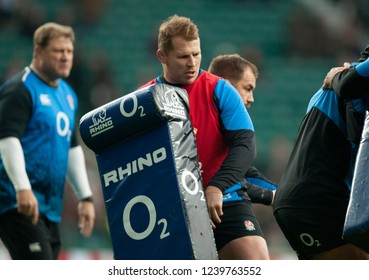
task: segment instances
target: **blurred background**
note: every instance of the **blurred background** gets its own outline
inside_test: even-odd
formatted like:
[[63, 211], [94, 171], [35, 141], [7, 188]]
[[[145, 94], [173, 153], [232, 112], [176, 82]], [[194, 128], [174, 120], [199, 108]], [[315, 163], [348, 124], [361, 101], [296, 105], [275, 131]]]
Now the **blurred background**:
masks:
[[[189, 0], [183, 1], [159, 0], [0, 0], [0, 83], [30, 63], [33, 49], [32, 38], [34, 30], [41, 24], [50, 21], [71, 25], [76, 33], [75, 56], [74, 67], [69, 81], [80, 97], [79, 118], [89, 111], [112, 100], [135, 90], [145, 82], [161, 74], [161, 66], [155, 56], [158, 27], [167, 17], [174, 14], [189, 17], [196, 23], [200, 31], [202, 52], [202, 68], [206, 69], [214, 55], [237, 52], [258, 66], [260, 74], [254, 94], [255, 102], [249, 111], [255, 126], [258, 154], [255, 165], [270, 179], [278, 183], [290, 153], [296, 133], [310, 98], [322, 84], [325, 75], [333, 67], [342, 65], [346, 61], [356, 61], [369, 41], [369, 11], [366, 0]], [[61, 259], [113, 259], [101, 186], [94, 154], [84, 146], [90, 182], [94, 191], [97, 214], [96, 226], [92, 238], [86, 239], [79, 236], [76, 217], [77, 202], [69, 187], [66, 188], [62, 227], [63, 249]], [[271, 207], [255, 204], [255, 210], [266, 236], [272, 259], [297, 259], [274, 220]], [[0, 241], [0, 259], [9, 259], [7, 253]]]

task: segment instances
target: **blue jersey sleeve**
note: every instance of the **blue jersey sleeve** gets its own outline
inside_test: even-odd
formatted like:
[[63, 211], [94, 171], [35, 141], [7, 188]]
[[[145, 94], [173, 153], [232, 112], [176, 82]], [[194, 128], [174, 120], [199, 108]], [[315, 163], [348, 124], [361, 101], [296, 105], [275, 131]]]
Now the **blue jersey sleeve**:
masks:
[[245, 106], [244, 105], [240, 96], [235, 88], [228, 82], [222, 79], [220, 79], [217, 84], [214, 91], [217, 99], [219, 102], [219, 107], [221, 119], [226, 130], [250, 130], [254, 131], [254, 126]]
[[369, 59], [365, 59], [367, 60], [361, 63], [356, 66], [356, 70], [359, 75], [363, 77], [369, 77]]

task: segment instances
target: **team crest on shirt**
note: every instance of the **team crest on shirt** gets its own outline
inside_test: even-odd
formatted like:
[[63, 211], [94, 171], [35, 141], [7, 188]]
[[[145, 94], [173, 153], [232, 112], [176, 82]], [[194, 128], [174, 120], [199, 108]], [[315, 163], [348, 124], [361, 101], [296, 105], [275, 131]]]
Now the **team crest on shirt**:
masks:
[[246, 230], [250, 231], [254, 231], [255, 229], [255, 227], [253, 223], [249, 220], [245, 220], [244, 223], [244, 224], [246, 228]]
[[74, 100], [71, 95], [68, 94], [67, 96], [67, 100], [69, 105], [72, 110], [76, 109], [75, 108]]

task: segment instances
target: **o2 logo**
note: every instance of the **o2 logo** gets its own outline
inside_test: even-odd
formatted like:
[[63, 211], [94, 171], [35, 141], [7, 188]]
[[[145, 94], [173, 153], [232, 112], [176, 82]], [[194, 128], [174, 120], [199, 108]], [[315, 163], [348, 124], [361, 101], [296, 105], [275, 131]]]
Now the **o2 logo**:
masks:
[[[123, 227], [127, 235], [131, 238], [135, 240], [142, 240], [150, 236], [154, 230], [156, 226], [160, 226], [161, 228], [159, 239], [163, 239], [170, 236], [170, 232], [168, 230], [168, 221], [164, 218], [158, 219], [157, 215], [157, 211], [154, 202], [148, 196], [142, 195], [138, 195], [129, 200], [125, 206], [123, 210]], [[205, 201], [204, 192], [200, 188], [198, 180], [194, 174], [188, 170], [184, 170], [181, 176], [181, 182], [185, 190], [191, 195], [197, 195], [199, 192], [201, 195], [200, 201], [201, 200]], [[147, 212], [149, 216], [148, 223], [141, 232], [136, 231], [132, 226], [131, 217], [136, 215], [131, 215], [134, 210], [134, 207], [138, 205], [138, 204], [142, 204]], [[195, 186], [192, 188], [188, 187], [193, 184]]]
[[[160, 235], [160, 239], [163, 239], [169, 236], [171, 234], [167, 230], [168, 223], [166, 219], [160, 219], [157, 223], [157, 215], [155, 206], [152, 200], [148, 197], [143, 195], [139, 195], [131, 199], [126, 205], [123, 211], [123, 225], [124, 229], [128, 236], [135, 240], [141, 240], [147, 238], [151, 234], [154, 229], [156, 224], [160, 227], [162, 224], [162, 230]], [[147, 209], [149, 216], [149, 221], [147, 226], [145, 230], [140, 232], [135, 231], [132, 227], [131, 220], [130, 220], [132, 208], [138, 203], [142, 203]]]
[[[140, 117], [144, 117], [146, 115], [144, 111], [144, 107], [142, 106], [138, 106], [138, 100], [136, 95], [128, 95], [120, 101], [120, 111], [123, 116], [128, 118], [134, 116], [139, 110], [139, 113]], [[127, 107], [131, 107], [132, 108], [127, 108]], [[128, 103], [129, 101], [129, 105]]]
[[315, 246], [314, 245], [318, 247], [322, 245], [321, 244], [319, 240], [313, 238], [310, 234], [306, 233], [302, 233], [301, 235], [300, 233], [300, 239], [304, 245], [305, 245], [309, 247]]
[[67, 115], [63, 112], [58, 112], [56, 116], [56, 126], [57, 132], [61, 137], [65, 137], [66, 136], [68, 141], [70, 141], [72, 132], [71, 133], [70, 126], [70, 121]]
[[[184, 189], [191, 195], [197, 195], [199, 192], [201, 195], [200, 200], [205, 201], [204, 191], [199, 189], [199, 182], [195, 175], [191, 172], [190, 171], [185, 169], [182, 174], [181, 177], [181, 182]], [[192, 185], [192, 184], [194, 185], [193, 189], [191, 189], [188, 187]]]

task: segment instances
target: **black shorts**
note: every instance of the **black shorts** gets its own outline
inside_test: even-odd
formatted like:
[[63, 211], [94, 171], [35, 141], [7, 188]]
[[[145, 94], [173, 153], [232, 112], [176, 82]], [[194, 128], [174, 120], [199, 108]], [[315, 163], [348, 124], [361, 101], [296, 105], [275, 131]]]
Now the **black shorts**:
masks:
[[304, 260], [312, 259], [313, 256], [319, 253], [347, 244], [347, 243], [343, 238], [343, 228], [346, 214], [346, 210], [337, 208], [333, 209], [311, 209], [289, 208], [282, 208], [275, 211], [274, 215], [279, 226], [292, 247], [295, 251], [299, 259]]
[[59, 227], [57, 223], [51, 222], [43, 216], [41, 214], [37, 224], [33, 225], [30, 217], [20, 214], [16, 209], [0, 215], [0, 237], [4, 244], [7, 248], [12, 259], [17, 260], [50, 260], [57, 259], [61, 246]]
[[216, 228], [214, 230], [214, 234], [216, 245], [218, 251], [225, 245], [231, 241], [238, 238], [246, 236], [260, 236], [264, 238], [264, 236], [258, 221], [257, 220], [253, 211], [251, 203], [248, 201], [240, 201], [238, 202], [231, 202], [223, 203], [223, 216], [220, 217], [222, 222], [220, 224], [216, 224]]

